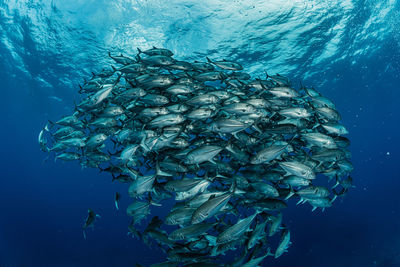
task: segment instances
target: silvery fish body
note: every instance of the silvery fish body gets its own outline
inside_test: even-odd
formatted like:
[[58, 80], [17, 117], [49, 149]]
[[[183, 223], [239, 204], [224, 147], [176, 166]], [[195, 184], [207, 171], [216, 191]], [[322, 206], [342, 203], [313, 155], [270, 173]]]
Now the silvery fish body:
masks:
[[235, 62], [223, 60], [221, 61], [211, 61], [207, 56], [207, 60], [211, 63], [223, 69], [230, 70], [234, 70], [234, 71], [238, 70], [242, 70], [244, 68], [241, 65]]
[[260, 151], [255, 155], [251, 158], [250, 163], [253, 164], [264, 164], [269, 162], [280, 157], [285, 151], [288, 146], [286, 145], [271, 145]]
[[132, 197], [136, 197], [141, 195], [147, 192], [150, 192], [153, 188], [153, 184], [155, 180], [156, 175], [147, 175], [149, 176], [144, 176], [138, 177], [132, 182], [128, 190], [130, 196]]
[[209, 128], [211, 131], [219, 133], [236, 133], [240, 131], [244, 130], [249, 127], [249, 125], [237, 120], [231, 119], [219, 119], [211, 124]]
[[279, 165], [286, 171], [291, 174], [308, 179], [313, 179], [315, 178], [315, 174], [312, 169], [308, 166], [299, 162], [295, 161], [284, 161], [279, 163]]
[[93, 106], [97, 105], [107, 98], [111, 93], [111, 92], [114, 87], [114, 85], [106, 85], [108, 86], [103, 86], [103, 88], [96, 93], [90, 98], [91, 100], [91, 105]]
[[193, 208], [183, 207], [170, 212], [166, 217], [165, 219], [165, 223], [168, 225], [185, 225], [189, 224], [193, 213], [195, 210], [195, 208]]
[[185, 117], [179, 114], [165, 114], [167, 115], [162, 115], [156, 118], [149, 122], [149, 127], [154, 128], [156, 128], [168, 126], [179, 124], [185, 121], [186, 119]]
[[337, 146], [333, 138], [327, 135], [320, 133], [315, 132], [311, 133], [306, 133], [302, 134], [302, 136], [310, 145], [314, 145], [320, 147], [324, 147], [332, 149], [337, 147]]
[[185, 164], [198, 164], [207, 161], [212, 161], [213, 158], [222, 151], [223, 148], [219, 146], [206, 145], [201, 147], [200, 147], [193, 150], [188, 153], [186, 158], [185, 160]]
[[221, 233], [217, 238], [217, 244], [221, 244], [229, 242], [233, 240], [239, 239], [246, 231], [248, 231], [251, 224], [255, 217], [256, 217], [258, 213], [256, 213], [244, 219], [239, 220], [238, 222]]
[[210, 197], [210, 199], [205, 202], [199, 207], [196, 210], [193, 214], [191, 221], [192, 224], [197, 224], [213, 216], [225, 206], [228, 202], [232, 195], [232, 192], [227, 192], [223, 194], [218, 196]]
[[280, 242], [278, 248], [277, 248], [274, 256], [277, 258], [281, 256], [286, 251], [290, 244], [290, 231], [288, 230], [286, 230], [282, 233]]
[[214, 226], [214, 224], [210, 223], [201, 223], [203, 224], [198, 224], [192, 225], [182, 228], [176, 230], [169, 235], [170, 240], [189, 240], [193, 238], [195, 238], [202, 234], [206, 232]]
[[108, 137], [108, 136], [102, 133], [98, 134], [97, 134], [89, 138], [86, 142], [86, 147], [95, 147], [100, 145], [103, 144]]
[[337, 135], [343, 135], [348, 134], [348, 132], [346, 128], [342, 125], [338, 123], [325, 123], [320, 125], [329, 133]]

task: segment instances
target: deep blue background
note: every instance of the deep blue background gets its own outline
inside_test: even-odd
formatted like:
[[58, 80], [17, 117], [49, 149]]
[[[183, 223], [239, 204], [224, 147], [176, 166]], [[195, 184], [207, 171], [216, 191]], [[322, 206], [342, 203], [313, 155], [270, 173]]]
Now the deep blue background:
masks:
[[[56, 162], [51, 159], [42, 164], [46, 154], [41, 152], [37, 143], [37, 136], [49, 116], [57, 118], [69, 112], [55, 102], [51, 106], [43, 98], [42, 89], [16, 76], [7, 75], [0, 71], [0, 129], [1, 150], [0, 161], [1, 172], [0, 187], [0, 266], [132, 266], [137, 261], [146, 265], [162, 259], [160, 251], [149, 249], [139, 241], [126, 236], [129, 220], [124, 211], [129, 202], [126, 185], [111, 183], [111, 177], [91, 169], [81, 170], [79, 164]], [[319, 211], [312, 212], [309, 204], [297, 206], [292, 201], [289, 209], [284, 212], [284, 220], [290, 228], [293, 244], [287, 253], [277, 260], [267, 257], [266, 266], [273, 266], [400, 266], [400, 156], [399, 152], [400, 144], [400, 61], [399, 46], [395, 39], [389, 39], [382, 43], [379, 51], [363, 60], [353, 63], [351, 58], [332, 64], [330, 70], [323, 70], [311, 80], [303, 81], [307, 85], [313, 85], [325, 95], [334, 101], [343, 118], [343, 122], [350, 132], [352, 159], [355, 169], [352, 175], [356, 186], [342, 199], [337, 200], [332, 207], [323, 212]], [[87, 208], [91, 208], [102, 215], [95, 225], [95, 231], [87, 231], [87, 240], [83, 239], [81, 227], [87, 212]], [[116, 190], [123, 194], [120, 211], [115, 210], [113, 200]], [[72, 100], [78, 93], [65, 90], [65, 100], [72, 108]], [[41, 67], [38, 61], [33, 58], [25, 58], [32, 70]], [[0, 62], [1, 71], [9, 67]], [[332, 81], [321, 86], [317, 86], [324, 80]], [[292, 77], [299, 82], [302, 77]]]

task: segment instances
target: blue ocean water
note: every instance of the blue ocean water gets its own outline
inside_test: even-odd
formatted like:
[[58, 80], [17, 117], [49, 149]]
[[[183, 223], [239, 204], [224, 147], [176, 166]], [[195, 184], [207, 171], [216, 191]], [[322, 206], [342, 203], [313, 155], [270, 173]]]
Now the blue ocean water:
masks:
[[[1, 172], [0, 189], [0, 266], [133, 266], [137, 261], [145, 265], [163, 260], [162, 252], [152, 249], [126, 235], [129, 220], [124, 211], [129, 202], [126, 185], [111, 182], [110, 176], [93, 169], [81, 169], [77, 163], [55, 162], [51, 159], [43, 164], [46, 154], [40, 151], [37, 141], [38, 134], [48, 119], [56, 119], [72, 111], [74, 99], [79, 99], [78, 84], [110, 63], [107, 52], [134, 54], [137, 47], [145, 49], [154, 45], [171, 49], [178, 59], [187, 60], [204, 59], [206, 55], [212, 58], [227, 58], [238, 61], [256, 78], [265, 71], [287, 75], [297, 84], [302, 83], [316, 88], [333, 101], [342, 115], [342, 122], [350, 131], [352, 159], [355, 168], [352, 175], [356, 187], [327, 210], [311, 212], [310, 205], [297, 206], [292, 201], [283, 216], [290, 230], [293, 244], [287, 253], [277, 259], [268, 256], [264, 266], [400, 266], [400, 202], [399, 198], [400, 128], [400, 2], [393, 0], [365, 1], [347, 0], [336, 3], [332, 1], [287, 1], [281, 0], [261, 1], [193, 1], [173, 0], [123, 1], [86, 0], [20, 1], [2, 0], [0, 5], [0, 74], [2, 103], [0, 107]], [[89, 207], [103, 216], [96, 223], [94, 231], [88, 230], [86, 241], [82, 235], [81, 228]], [[121, 211], [115, 211], [113, 200], [116, 191], [122, 192]], [[155, 209], [155, 213], [164, 211]]]

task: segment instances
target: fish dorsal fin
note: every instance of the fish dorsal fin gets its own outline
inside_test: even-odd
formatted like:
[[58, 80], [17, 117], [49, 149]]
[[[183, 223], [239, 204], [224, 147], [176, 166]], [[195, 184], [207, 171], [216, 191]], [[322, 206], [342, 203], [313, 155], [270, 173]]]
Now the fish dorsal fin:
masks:
[[209, 198], [208, 200], [214, 199], [216, 196], [215, 194], [212, 194]]
[[153, 49], [157, 49], [158, 48], [153, 45]]

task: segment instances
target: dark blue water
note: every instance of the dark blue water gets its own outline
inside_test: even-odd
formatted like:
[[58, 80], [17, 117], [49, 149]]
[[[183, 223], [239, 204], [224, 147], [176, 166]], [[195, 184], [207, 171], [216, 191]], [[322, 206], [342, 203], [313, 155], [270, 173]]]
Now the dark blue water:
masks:
[[[103, 1], [81, 1], [75, 5], [65, 1], [19, 3], [12, 1], [0, 1], [0, 90], [1, 94], [0, 117], [1, 163], [0, 194], [0, 266], [132, 266], [137, 262], [147, 265], [163, 259], [160, 250], [150, 248], [126, 235], [129, 222], [124, 210], [130, 202], [125, 185], [112, 183], [110, 176], [93, 169], [81, 169], [77, 163], [54, 162], [51, 158], [43, 164], [46, 155], [40, 151], [37, 141], [38, 133], [48, 119], [56, 119], [73, 110], [73, 100], [78, 98], [77, 83], [88, 77], [91, 70], [99, 70], [107, 61], [106, 50], [132, 52], [138, 46], [145, 48], [155, 44], [172, 49], [178, 59], [204, 58], [206, 54], [232, 58], [240, 62], [256, 76], [265, 68], [270, 72], [282, 72], [294, 80], [315, 87], [335, 103], [350, 133], [352, 160], [355, 168], [352, 175], [356, 187], [327, 210], [311, 212], [311, 206], [291, 204], [284, 214], [285, 223], [290, 227], [293, 244], [287, 253], [277, 259], [267, 258], [264, 266], [400, 266], [400, 51], [400, 5], [395, 1], [345, 1], [341, 4], [324, 4], [308, 1], [293, 1], [293, 5], [274, 0], [267, 4], [258, 1], [225, 3], [221, 1], [205, 2], [204, 6], [186, 1], [172, 1], [169, 7], [161, 1], [138, 2], [118, 1], [113, 5]], [[94, 231], [88, 230], [86, 241], [82, 235], [81, 228], [89, 207], [103, 216], [96, 223]], [[120, 212], [115, 210], [113, 200], [116, 190], [122, 193]]]

